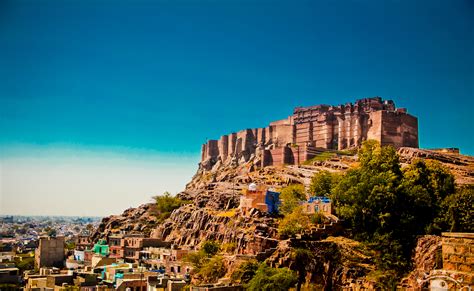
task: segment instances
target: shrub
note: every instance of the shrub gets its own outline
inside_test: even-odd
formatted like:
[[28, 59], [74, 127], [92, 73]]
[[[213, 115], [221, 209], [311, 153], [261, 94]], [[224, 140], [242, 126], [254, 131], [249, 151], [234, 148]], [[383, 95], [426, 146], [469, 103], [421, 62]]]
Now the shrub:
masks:
[[280, 211], [284, 214], [288, 214], [292, 212], [294, 208], [296, 208], [299, 204], [301, 200], [306, 200], [305, 190], [303, 185], [301, 184], [292, 184], [282, 189], [280, 195], [280, 199], [282, 200], [280, 208]]
[[232, 272], [231, 279], [232, 281], [237, 283], [246, 284], [254, 277], [257, 270], [259, 266], [258, 262], [254, 260], [253, 260], [242, 263], [233, 273]]
[[322, 224], [326, 219], [325, 215], [324, 214], [320, 212], [313, 213], [315, 214], [310, 215], [310, 220], [312, 224]]
[[300, 233], [304, 230], [308, 228], [310, 224], [310, 220], [308, 215], [304, 213], [301, 207], [296, 207], [292, 213], [288, 214], [281, 220], [279, 224], [278, 231], [280, 235], [290, 237]]
[[201, 247], [201, 250], [209, 257], [211, 257], [218, 253], [220, 250], [220, 244], [214, 241], [205, 241]]
[[286, 291], [295, 286], [297, 282], [297, 277], [294, 272], [287, 268], [272, 268], [268, 266], [264, 263], [261, 263], [254, 276], [245, 286], [246, 290], [253, 291]]
[[460, 188], [455, 193], [450, 195], [445, 198], [441, 205], [441, 212], [437, 218], [436, 223], [440, 229], [455, 232], [474, 232], [474, 186], [471, 185]]
[[209, 283], [214, 282], [218, 281], [217, 280], [225, 275], [227, 271], [227, 269], [221, 256], [214, 256], [205, 262], [200, 269], [197, 275], [202, 278], [203, 282]]
[[68, 242], [66, 243], [65, 244], [65, 248], [69, 250], [74, 250], [76, 246], [75, 242]]
[[[359, 166], [348, 171], [331, 190], [331, 197], [337, 213], [350, 227], [355, 238], [370, 243], [379, 253], [377, 260], [379, 267], [385, 270], [395, 270], [400, 275], [406, 271], [417, 236], [427, 233], [444, 229], [433, 223], [440, 212], [443, 200], [448, 198], [454, 190], [454, 179], [451, 173], [438, 162], [427, 160], [417, 160], [402, 170], [396, 150], [392, 146], [383, 147], [375, 141], [368, 141], [363, 143], [362, 147], [359, 151]], [[472, 204], [472, 200], [466, 200], [466, 204]]]
[[34, 268], [34, 257], [24, 257], [20, 260], [15, 260], [15, 264], [18, 269], [23, 272], [23, 271], [28, 270], [33, 270]]
[[333, 187], [337, 182], [339, 175], [337, 174], [333, 174], [328, 171], [322, 171], [318, 172], [312, 177], [309, 189], [311, 194], [311, 195], [322, 196], [328, 197]]
[[208, 258], [208, 257], [203, 251], [199, 251], [197, 252], [192, 252], [183, 257], [183, 261], [191, 263], [195, 272], [199, 272], [199, 271], [202, 266], [206, 261]]
[[336, 156], [336, 153], [326, 151], [318, 154], [314, 157], [304, 162], [303, 161], [303, 165], [311, 165], [318, 161], [326, 161]]
[[171, 215], [172, 211], [180, 207], [188, 202], [170, 194], [169, 192], [166, 192], [162, 195], [154, 196], [153, 198], [155, 199], [156, 203], [156, 218], [157, 216], [159, 222], [163, 221], [166, 219]]
[[222, 245], [222, 250], [226, 253], [232, 253], [236, 250], [237, 246], [238, 245], [234, 242], [228, 242], [230, 243], [226, 243]]

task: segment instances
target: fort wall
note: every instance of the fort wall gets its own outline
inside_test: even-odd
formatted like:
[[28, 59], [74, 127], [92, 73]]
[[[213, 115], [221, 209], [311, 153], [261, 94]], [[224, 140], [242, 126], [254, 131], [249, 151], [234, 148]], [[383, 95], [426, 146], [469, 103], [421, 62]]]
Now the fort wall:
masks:
[[298, 164], [312, 158], [314, 150], [341, 150], [359, 147], [363, 141], [370, 139], [377, 140], [383, 145], [391, 145], [395, 147], [418, 147], [418, 123], [417, 118], [407, 113], [405, 108], [396, 108], [393, 100], [384, 100], [378, 97], [357, 100], [354, 104], [350, 103], [337, 106], [321, 105], [295, 108], [292, 115], [285, 119], [272, 122], [265, 128], [246, 129], [239, 132], [221, 136], [219, 140], [210, 140], [202, 146], [201, 164], [211, 166], [219, 160], [223, 163], [242, 160], [247, 161], [252, 157], [259, 157], [261, 166], [288, 164]]

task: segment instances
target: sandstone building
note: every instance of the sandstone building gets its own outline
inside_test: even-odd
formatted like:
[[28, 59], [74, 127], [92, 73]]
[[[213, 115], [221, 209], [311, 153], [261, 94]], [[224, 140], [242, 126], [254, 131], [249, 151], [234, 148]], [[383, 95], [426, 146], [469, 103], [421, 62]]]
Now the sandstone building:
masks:
[[39, 241], [39, 245], [35, 252], [35, 265], [37, 268], [48, 267], [62, 267], [64, 263], [65, 257], [65, 244], [64, 237], [40, 237]]
[[392, 100], [383, 100], [379, 97], [360, 99], [355, 102], [337, 106], [321, 105], [295, 108], [292, 115], [285, 119], [272, 122], [266, 128], [247, 129], [227, 135], [221, 136], [219, 140], [209, 140], [202, 147], [201, 167], [209, 169], [216, 163], [237, 163], [255, 158], [261, 166], [288, 164], [298, 164], [311, 158], [323, 150], [341, 150], [355, 148], [361, 145], [363, 141], [371, 139], [379, 141], [383, 145], [391, 145], [395, 147], [418, 147], [418, 123], [417, 118], [407, 113], [405, 108], [397, 108]]

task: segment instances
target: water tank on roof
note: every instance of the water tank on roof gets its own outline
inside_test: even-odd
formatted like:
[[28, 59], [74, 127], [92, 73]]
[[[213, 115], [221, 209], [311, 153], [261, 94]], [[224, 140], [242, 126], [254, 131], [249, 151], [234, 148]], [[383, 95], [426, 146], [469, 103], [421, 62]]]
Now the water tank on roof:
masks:
[[248, 190], [251, 191], [256, 191], [257, 189], [257, 185], [255, 183], [251, 183], [250, 185], [249, 183]]

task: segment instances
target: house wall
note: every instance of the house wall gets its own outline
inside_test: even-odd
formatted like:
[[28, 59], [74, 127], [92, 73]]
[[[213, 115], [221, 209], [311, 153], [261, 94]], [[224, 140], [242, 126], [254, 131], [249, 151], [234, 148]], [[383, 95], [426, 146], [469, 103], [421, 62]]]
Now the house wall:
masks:
[[35, 252], [35, 266], [39, 268], [44, 267], [63, 266], [65, 258], [65, 254], [64, 250], [65, 248], [64, 237], [41, 237], [39, 241], [39, 245]]

